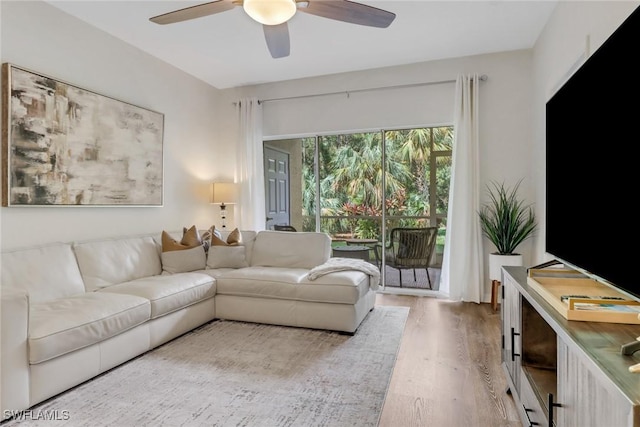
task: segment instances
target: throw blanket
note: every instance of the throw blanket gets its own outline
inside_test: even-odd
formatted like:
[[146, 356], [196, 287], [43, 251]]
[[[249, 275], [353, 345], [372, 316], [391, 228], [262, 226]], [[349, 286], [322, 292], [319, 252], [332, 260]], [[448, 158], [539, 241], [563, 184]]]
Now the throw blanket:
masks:
[[310, 270], [307, 277], [312, 281], [319, 277], [333, 272], [342, 271], [352, 271], [354, 270], [363, 272], [369, 276], [371, 289], [376, 290], [379, 288], [380, 278], [380, 270], [373, 264], [361, 259], [335, 257], [330, 259], [322, 265], [317, 266]]

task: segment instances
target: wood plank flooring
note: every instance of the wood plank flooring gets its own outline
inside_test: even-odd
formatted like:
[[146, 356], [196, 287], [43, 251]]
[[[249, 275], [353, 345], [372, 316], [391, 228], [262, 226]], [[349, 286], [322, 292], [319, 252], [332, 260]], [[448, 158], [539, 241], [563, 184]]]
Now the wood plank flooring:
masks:
[[513, 399], [506, 393], [507, 385], [500, 363], [501, 337], [499, 311], [494, 313], [489, 304], [462, 303], [429, 297], [378, 294], [376, 305], [409, 306], [410, 311], [396, 363], [381, 416], [379, 427], [476, 427], [521, 426]]

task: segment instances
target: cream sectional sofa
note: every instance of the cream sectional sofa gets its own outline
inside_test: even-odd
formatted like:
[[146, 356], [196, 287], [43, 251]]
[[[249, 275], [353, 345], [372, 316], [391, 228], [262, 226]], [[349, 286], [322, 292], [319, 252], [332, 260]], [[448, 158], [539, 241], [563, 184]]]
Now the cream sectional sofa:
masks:
[[310, 281], [308, 275], [311, 269], [328, 262], [331, 251], [331, 240], [325, 233], [258, 232], [242, 231], [242, 246], [224, 248], [212, 247], [204, 261], [183, 263], [188, 271], [177, 272], [174, 265], [168, 270], [158, 236], [135, 236], [84, 242], [59, 243], [2, 252], [0, 324], [0, 406], [3, 418], [41, 402], [214, 319], [226, 319], [331, 330], [353, 333], [374, 305], [377, 279], [358, 269], [332, 272]]

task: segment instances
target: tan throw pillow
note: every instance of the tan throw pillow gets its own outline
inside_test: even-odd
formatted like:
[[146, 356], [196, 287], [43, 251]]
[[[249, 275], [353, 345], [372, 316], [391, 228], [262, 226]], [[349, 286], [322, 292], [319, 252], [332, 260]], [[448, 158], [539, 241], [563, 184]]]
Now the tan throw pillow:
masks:
[[179, 242], [171, 237], [167, 232], [163, 230], [161, 238], [162, 252], [167, 252], [179, 250], [189, 249], [187, 246], [183, 245]]
[[189, 247], [194, 247], [202, 245], [202, 240], [197, 229], [195, 225], [194, 225], [188, 229], [185, 226], [183, 229], [183, 235], [182, 239], [180, 243]]
[[183, 237], [180, 242], [174, 239], [170, 234], [163, 230], [161, 238], [162, 252], [168, 252], [172, 251], [189, 249], [195, 247], [202, 245], [202, 242], [199, 236], [198, 230], [194, 226], [187, 230], [186, 227], [183, 231]]
[[215, 235], [212, 235], [211, 240], [211, 247], [216, 246], [228, 246], [228, 243]]
[[237, 227], [228, 235], [227, 239], [227, 243], [231, 245], [237, 244], [236, 245], [241, 243], [241, 234]]
[[[239, 245], [241, 242], [241, 235], [238, 229], [236, 227], [228, 236], [226, 242], [215, 234], [211, 234], [211, 246], [220, 246]], [[215, 225], [211, 228], [215, 231]]]

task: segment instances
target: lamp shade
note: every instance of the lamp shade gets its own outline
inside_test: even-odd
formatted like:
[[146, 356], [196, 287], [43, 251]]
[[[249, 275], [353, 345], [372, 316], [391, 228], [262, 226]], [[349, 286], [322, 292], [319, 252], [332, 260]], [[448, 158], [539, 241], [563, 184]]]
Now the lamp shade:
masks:
[[237, 185], [234, 183], [211, 183], [211, 193], [210, 202], [213, 204], [237, 204]]
[[266, 25], [279, 25], [289, 20], [296, 13], [296, 5], [295, 0], [243, 0], [243, 8], [250, 17], [260, 23]]

